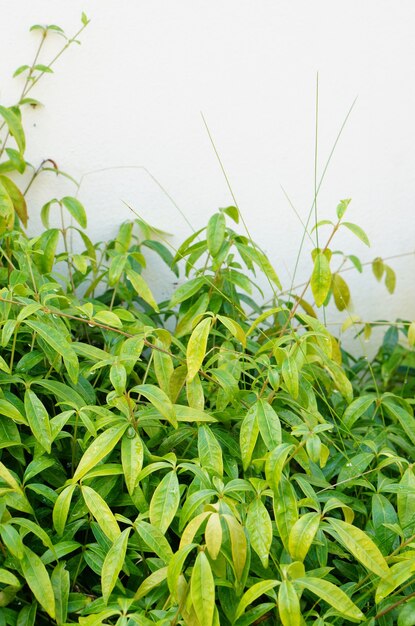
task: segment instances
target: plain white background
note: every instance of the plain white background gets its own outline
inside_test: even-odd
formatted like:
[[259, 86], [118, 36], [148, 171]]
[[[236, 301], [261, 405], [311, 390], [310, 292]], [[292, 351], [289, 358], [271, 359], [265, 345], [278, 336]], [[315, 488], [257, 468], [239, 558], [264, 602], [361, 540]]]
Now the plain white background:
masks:
[[[345, 231], [333, 247], [359, 256], [363, 261], [407, 253], [413, 253], [390, 262], [399, 277], [395, 296], [389, 296], [367, 268], [362, 276], [348, 273], [356, 313], [366, 320], [415, 318], [413, 283], [415, 264], [415, 172], [414, 168], [415, 122], [415, 5], [413, 0], [348, 0], [174, 0], [35, 0], [22, 0], [4, 5], [0, 43], [0, 102], [10, 106], [21, 87], [21, 78], [10, 79], [15, 67], [32, 60], [38, 35], [27, 31], [33, 23], [57, 23], [70, 35], [78, 30], [82, 10], [92, 21], [82, 35], [82, 45], [70, 48], [56, 65], [55, 74], [44, 78], [33, 93], [46, 107], [25, 113], [28, 131], [27, 159], [36, 165], [44, 158], [53, 158], [62, 169], [83, 180], [79, 195], [88, 210], [89, 232], [95, 240], [114, 235], [120, 222], [133, 217], [122, 201], [126, 201], [153, 225], [175, 234], [169, 239], [173, 247], [192, 231], [183, 217], [143, 168], [124, 169], [119, 166], [144, 166], [166, 189], [194, 228], [201, 227], [216, 209], [233, 203], [201, 117], [203, 112], [252, 237], [266, 250], [286, 288], [290, 283], [303, 228], [295, 212], [305, 221], [313, 201], [316, 104], [316, 77], [319, 73], [318, 174], [319, 179], [350, 106], [358, 97], [332, 157], [318, 197], [319, 218], [333, 218], [339, 199], [352, 197], [347, 218], [365, 228], [372, 243], [370, 250]], [[30, 192], [30, 232], [38, 232], [41, 203], [56, 195], [75, 192], [75, 188], [46, 174]], [[160, 298], [170, 293], [174, 276], [156, 265], [147, 274]], [[48, 62], [62, 41], [52, 36], [40, 61]], [[310, 265], [307, 245], [295, 283], [302, 282]], [[347, 315], [329, 311], [329, 320], [340, 323]]]

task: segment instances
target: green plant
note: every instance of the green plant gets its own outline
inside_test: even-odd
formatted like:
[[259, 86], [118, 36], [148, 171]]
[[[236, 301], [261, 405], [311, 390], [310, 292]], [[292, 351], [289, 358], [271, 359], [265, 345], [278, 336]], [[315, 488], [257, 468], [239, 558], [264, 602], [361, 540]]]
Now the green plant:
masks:
[[[27, 208], [11, 183], [5, 183], [7, 211], [1, 234], [0, 305], [1, 348], [0, 365], [0, 624], [16, 626], [52, 624], [184, 625], [193, 626], [268, 624], [320, 626], [364, 622], [371, 625], [411, 624], [414, 603], [415, 477], [412, 462], [415, 450], [412, 383], [404, 383], [413, 366], [414, 327], [403, 323], [400, 331], [410, 343], [398, 343], [396, 326], [391, 327], [373, 363], [346, 355], [314, 311], [333, 297], [340, 310], [347, 307], [350, 295], [339, 268], [333, 270], [331, 244], [337, 229], [345, 227], [364, 241], [368, 239], [359, 227], [343, 220], [349, 201], [340, 202], [335, 223], [317, 223], [317, 228], [331, 226], [325, 245], [314, 249], [309, 280], [296, 292], [283, 293], [278, 277], [266, 256], [249, 236], [234, 231], [241, 215], [237, 207], [228, 207], [212, 215], [206, 227], [188, 238], [172, 256], [161, 232], [150, 228], [141, 218], [122, 225], [115, 240], [97, 246], [85, 235], [86, 215], [82, 204], [72, 196], [49, 202], [42, 210], [44, 233], [30, 240], [23, 230]], [[155, 251], [177, 275], [186, 277], [168, 302], [157, 303], [143, 275], [146, 248]], [[271, 305], [259, 304], [254, 271], [263, 273], [275, 291]], [[78, 254], [71, 251], [64, 211], [69, 211], [85, 249]], [[61, 229], [49, 228], [49, 211], [62, 211]], [[340, 264], [347, 258], [360, 270], [356, 257], [342, 254]], [[61, 236], [65, 247], [61, 254], [56, 247]], [[310, 290], [316, 306], [305, 299]]]

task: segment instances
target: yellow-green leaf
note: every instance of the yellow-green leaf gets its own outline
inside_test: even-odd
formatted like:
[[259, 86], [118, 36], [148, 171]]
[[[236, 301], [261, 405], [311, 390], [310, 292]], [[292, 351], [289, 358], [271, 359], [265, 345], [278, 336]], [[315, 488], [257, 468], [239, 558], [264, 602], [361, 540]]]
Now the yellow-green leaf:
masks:
[[259, 428], [256, 405], [253, 405], [248, 411], [242, 422], [240, 432], [240, 446], [243, 468], [245, 470], [249, 467], [258, 436], [259, 432]]
[[28, 585], [39, 603], [52, 619], [55, 619], [55, 599], [51, 582], [45, 566], [38, 555], [25, 546], [23, 557], [20, 562], [23, 574]]
[[116, 538], [113, 544], [110, 548], [104, 560], [102, 568], [101, 577], [102, 593], [105, 604], [107, 603], [111, 593], [114, 588], [124, 563], [127, 549], [129, 536], [131, 528], [127, 528]]
[[300, 584], [336, 609], [340, 613], [346, 617], [355, 620], [363, 620], [364, 616], [362, 612], [343, 591], [333, 584], [321, 578], [307, 577], [297, 578], [295, 582]]
[[299, 518], [293, 526], [289, 534], [288, 545], [290, 554], [293, 560], [303, 561], [307, 554], [319, 527], [321, 517], [319, 513], [315, 512], [311, 512], [303, 515]]
[[121, 446], [121, 460], [124, 474], [124, 478], [129, 494], [132, 495], [137, 484], [138, 480], [138, 476], [142, 468], [144, 451], [142, 440], [134, 431], [133, 436], [128, 432], [123, 435]]
[[370, 247], [370, 243], [368, 238], [364, 230], [356, 224], [348, 222], [342, 222], [342, 224], [341, 225], [349, 229], [356, 236], [366, 245]]
[[220, 550], [222, 542], [222, 529], [220, 517], [219, 513], [212, 513], [208, 520], [205, 531], [205, 536], [206, 546], [208, 550], [210, 557], [214, 560], [216, 560]]
[[190, 381], [198, 372], [201, 367], [205, 357], [208, 338], [212, 320], [209, 316], [197, 324], [191, 335], [187, 346], [186, 357], [188, 373], [187, 377]]
[[191, 597], [194, 609], [201, 626], [212, 626], [215, 604], [215, 588], [213, 576], [209, 562], [204, 552], [199, 552], [193, 568], [190, 585]]
[[21, 121], [18, 116], [9, 108], [0, 105], [0, 114], [5, 121], [10, 133], [14, 138], [16, 142], [19, 149], [20, 153], [24, 153], [25, 147], [25, 137], [23, 127]]
[[278, 600], [278, 609], [281, 621], [284, 626], [301, 626], [301, 615], [299, 599], [292, 582], [288, 580], [284, 580], [279, 587]]
[[52, 439], [49, 416], [44, 405], [34, 392], [29, 389], [25, 390], [24, 403], [27, 420], [34, 436], [45, 450], [50, 454]]
[[119, 526], [110, 508], [103, 498], [93, 489], [84, 485], [81, 488], [83, 498], [90, 512], [97, 522], [107, 537], [113, 541], [117, 539], [121, 533]]
[[151, 524], [160, 529], [163, 535], [170, 525], [177, 511], [180, 501], [179, 482], [175, 471], [171, 471], [163, 477], [153, 494], [150, 504], [149, 512]]
[[140, 274], [131, 269], [127, 269], [127, 276], [137, 294], [141, 298], [146, 302], [158, 313], [159, 310], [157, 303], [147, 283]]
[[346, 282], [340, 274], [336, 273], [332, 275], [332, 284], [331, 286], [336, 307], [340, 312], [347, 308], [350, 302], [350, 291], [348, 286]]
[[165, 392], [154, 385], [148, 384], [144, 384], [133, 387], [129, 392], [136, 392], [142, 395], [150, 401], [150, 402], [162, 416], [166, 419], [176, 428], [177, 426], [177, 419], [174, 407], [170, 399]]
[[208, 249], [212, 257], [216, 257], [219, 252], [225, 237], [226, 227], [226, 222], [223, 213], [216, 213], [212, 215], [208, 222], [207, 229], [207, 243]]
[[26, 201], [21, 191], [11, 179], [5, 176], [0, 176], [0, 182], [4, 187], [12, 202], [14, 209], [23, 225], [25, 228], [27, 225], [28, 218]]
[[381, 577], [387, 576], [390, 571], [384, 557], [378, 548], [365, 532], [353, 525], [343, 521], [332, 518], [328, 518], [327, 520], [341, 544], [365, 567], [376, 574]]
[[239, 580], [242, 576], [246, 561], [247, 553], [247, 542], [245, 533], [243, 528], [233, 516], [226, 514], [223, 516], [228, 526], [231, 542], [232, 558], [236, 576]]
[[167, 568], [166, 566], [157, 570], [151, 574], [142, 582], [137, 591], [134, 597], [134, 600], [139, 600], [144, 597], [153, 589], [161, 584], [167, 577]]
[[90, 446], [86, 450], [79, 463], [72, 480], [74, 482], [81, 480], [85, 474], [102, 460], [106, 456], [112, 451], [128, 427], [128, 423], [127, 423], [109, 428], [96, 438]]
[[55, 528], [58, 535], [62, 535], [64, 531], [67, 519], [72, 497], [74, 491], [76, 487], [76, 484], [71, 484], [64, 488], [62, 492], [59, 495], [55, 503], [53, 510], [52, 516], [54, 528]]
[[329, 261], [324, 253], [318, 252], [315, 257], [313, 272], [311, 278], [311, 288], [315, 301], [316, 306], [319, 307], [323, 304], [326, 299], [330, 289], [331, 283], [331, 274]]
[[235, 621], [244, 613], [246, 608], [250, 606], [253, 602], [261, 596], [277, 586], [277, 585], [281, 583], [277, 580], [263, 580], [263, 581], [256, 583], [245, 592], [240, 601], [237, 607], [235, 615]]
[[259, 497], [249, 503], [246, 521], [246, 527], [248, 532], [250, 543], [253, 549], [259, 557], [264, 568], [268, 568], [268, 561], [273, 535], [271, 518], [265, 506]]

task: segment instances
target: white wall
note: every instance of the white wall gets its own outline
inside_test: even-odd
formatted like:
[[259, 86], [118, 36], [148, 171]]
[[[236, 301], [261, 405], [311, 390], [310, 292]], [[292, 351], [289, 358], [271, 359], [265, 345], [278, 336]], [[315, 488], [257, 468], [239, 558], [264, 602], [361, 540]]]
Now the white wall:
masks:
[[[265, 248], [288, 287], [302, 228], [280, 187], [284, 188], [304, 221], [313, 200], [316, 72], [320, 74], [318, 170], [320, 176], [352, 100], [358, 98], [331, 161], [318, 200], [319, 217], [332, 217], [339, 198], [352, 197], [348, 218], [366, 229], [373, 245], [369, 251], [349, 234], [339, 238], [336, 247], [355, 253], [365, 261], [415, 251], [415, 180], [414, 157], [415, 131], [415, 37], [415, 3], [411, 0], [289, 0], [35, 0], [21, 0], [2, 5], [2, 36], [0, 40], [0, 101], [10, 105], [21, 81], [9, 78], [15, 67], [30, 60], [36, 47], [36, 35], [27, 31], [32, 23], [59, 23], [68, 34], [77, 30], [82, 9], [92, 20], [82, 37], [82, 45], [71, 48], [57, 64], [55, 76], [46, 77], [33, 95], [45, 103], [45, 109], [26, 113], [29, 126], [27, 156], [34, 164], [49, 156], [77, 179], [93, 170], [131, 165], [145, 166], [165, 187], [194, 227], [200, 227], [217, 207], [233, 203], [201, 119], [203, 111], [252, 236]], [[191, 231], [183, 218], [143, 169], [113, 169], [85, 177], [79, 196], [88, 209], [91, 233], [96, 239], [113, 235], [119, 222], [132, 216], [121, 201], [131, 204], [152, 224], [180, 235], [171, 239], [173, 245]], [[366, 270], [364, 277], [351, 277], [356, 310], [364, 319], [415, 318], [414, 278], [415, 254], [391, 262], [398, 275], [397, 293], [391, 298]], [[47, 174], [30, 193], [32, 232], [39, 228], [38, 213], [44, 200], [72, 189]], [[170, 275], [153, 275], [159, 295], [170, 290]], [[308, 259], [306, 254], [297, 282], [301, 282]], [[51, 38], [49, 50], [57, 49], [58, 40]]]

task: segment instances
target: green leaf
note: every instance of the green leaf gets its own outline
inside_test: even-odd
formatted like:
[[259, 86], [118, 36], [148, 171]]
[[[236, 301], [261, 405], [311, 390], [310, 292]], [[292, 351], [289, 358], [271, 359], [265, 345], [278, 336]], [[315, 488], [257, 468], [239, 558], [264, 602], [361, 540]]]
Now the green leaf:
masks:
[[257, 417], [260, 434], [268, 450], [272, 450], [281, 443], [281, 425], [277, 414], [270, 404], [260, 399], [257, 403]]
[[415, 509], [415, 475], [412, 467], [408, 467], [405, 471], [399, 483], [399, 490], [397, 494], [397, 508], [399, 521], [405, 538], [409, 538], [414, 534], [415, 528], [415, 520], [413, 512]]
[[49, 416], [43, 404], [33, 391], [27, 388], [24, 398], [25, 411], [28, 422], [33, 434], [45, 450], [50, 454], [52, 439], [50, 425]]
[[394, 293], [396, 285], [396, 274], [393, 269], [389, 266], [385, 265], [385, 285], [389, 293], [392, 294]]
[[250, 543], [253, 549], [259, 557], [264, 568], [268, 568], [268, 561], [273, 535], [271, 518], [265, 506], [262, 502], [260, 498], [257, 498], [249, 504], [246, 520], [246, 527], [248, 532]]
[[205, 357], [207, 344], [212, 321], [212, 317], [207, 317], [197, 324], [190, 337], [188, 342], [186, 354], [187, 368], [188, 370], [187, 379], [192, 380], [201, 367]]
[[191, 577], [190, 586], [190, 590], [192, 602], [197, 618], [201, 626], [212, 626], [215, 604], [215, 588], [213, 576], [209, 562], [204, 552], [199, 552], [194, 565]]
[[205, 530], [205, 538], [206, 546], [210, 556], [214, 560], [216, 560], [219, 554], [221, 548], [222, 542], [222, 538], [223, 534], [220, 516], [218, 513], [212, 513], [209, 518]]
[[105, 534], [111, 541], [115, 541], [120, 536], [121, 532], [118, 524], [110, 508], [103, 498], [93, 489], [82, 484], [81, 489], [82, 495], [89, 510], [98, 523], [100, 527]]
[[281, 373], [288, 392], [295, 400], [298, 396], [299, 392], [299, 373], [297, 364], [295, 360], [292, 356], [288, 355], [284, 359], [281, 366]]
[[174, 406], [166, 393], [154, 385], [148, 384], [143, 384], [134, 387], [129, 391], [138, 393], [146, 398], [156, 409], [160, 414], [176, 428], [177, 428], [177, 419]]
[[[138, 589], [134, 596], [134, 600], [139, 600], [144, 597], [148, 595], [151, 590], [155, 588], [160, 586], [163, 581], [167, 579], [167, 567], [164, 567], [157, 570], [148, 576], [142, 583]], [[139, 625], [141, 626], [141, 620]]]
[[33, 330], [56, 352], [63, 358], [67, 370], [72, 382], [76, 383], [77, 381], [79, 370], [79, 364], [76, 354], [70, 344], [64, 336], [51, 325], [36, 321], [26, 320], [25, 324]]
[[55, 503], [53, 511], [53, 524], [57, 534], [61, 536], [64, 532], [71, 502], [73, 493], [76, 487], [76, 484], [66, 486], [59, 495]]
[[18, 578], [13, 574], [7, 570], [0, 568], [0, 582], [3, 584], [18, 587], [20, 587], [21, 584]]
[[381, 577], [387, 576], [390, 571], [384, 557], [378, 548], [365, 532], [353, 525], [343, 521], [332, 518], [327, 518], [326, 520], [335, 532], [335, 535], [343, 546], [365, 567], [376, 574]]
[[353, 223], [347, 222], [342, 222], [342, 224], [341, 225], [349, 229], [356, 236], [366, 245], [370, 247], [370, 243], [368, 238], [366, 234], [362, 228], [357, 225]]
[[245, 333], [242, 328], [237, 322], [230, 318], [221, 315], [217, 315], [217, 317], [238, 341], [246, 348], [246, 337]]
[[86, 473], [96, 465], [113, 450], [128, 427], [128, 423], [123, 423], [123, 424], [109, 428], [99, 435], [86, 450], [79, 463], [72, 480], [74, 482], [81, 480]]
[[2, 116], [5, 121], [10, 133], [14, 138], [21, 153], [24, 153], [25, 147], [25, 137], [21, 121], [18, 116], [9, 108], [0, 105], [0, 116]]
[[146, 302], [157, 312], [159, 311], [158, 305], [146, 281], [142, 277], [141, 275], [131, 269], [127, 269], [126, 273], [128, 278], [137, 294]]
[[208, 249], [212, 257], [216, 257], [220, 250], [225, 238], [226, 228], [226, 224], [225, 217], [223, 213], [216, 213], [212, 215], [208, 222], [207, 229], [207, 243]]
[[276, 285], [278, 289], [282, 289], [280, 281], [276, 273], [269, 260], [264, 253], [261, 252], [258, 248], [254, 248], [243, 244], [240, 244], [236, 247], [244, 254], [254, 263], [258, 266], [268, 279]]
[[341, 220], [345, 213], [351, 201], [351, 199], [343, 199], [345, 200], [341, 200], [336, 209], [337, 216], [339, 220]]
[[167, 565], [173, 555], [172, 549], [164, 535], [158, 528], [144, 521], [135, 521], [134, 527], [140, 537], [148, 547], [149, 551], [154, 553], [162, 559]]
[[296, 579], [296, 583], [301, 585], [323, 600], [336, 609], [340, 613], [346, 617], [353, 620], [363, 620], [364, 616], [362, 612], [343, 591], [333, 584], [323, 579], [308, 576]]
[[250, 465], [252, 456], [257, 440], [259, 432], [257, 409], [256, 405], [253, 405], [248, 411], [242, 422], [240, 432], [239, 440], [243, 466], [243, 469], [246, 471]]
[[13, 203], [7, 191], [0, 181], [0, 234], [2, 234], [7, 230], [11, 230], [13, 226], [14, 218], [14, 210]]
[[382, 405], [393, 418], [397, 420], [400, 424], [403, 430], [406, 434], [410, 441], [415, 445], [415, 419], [411, 413], [401, 406], [398, 402], [399, 400], [395, 402], [392, 396], [384, 396], [382, 399]]
[[51, 581], [55, 599], [55, 603], [56, 621], [58, 625], [62, 625], [66, 621], [68, 609], [68, 604], [70, 588], [70, 576], [69, 571], [65, 570], [65, 562], [60, 562], [55, 568], [53, 572], [52, 571]]
[[172, 596], [175, 601], [177, 598], [177, 594], [180, 574], [181, 574], [185, 561], [188, 555], [193, 549], [197, 547], [197, 544], [191, 543], [180, 549], [174, 554], [170, 560], [167, 570], [167, 580], [169, 589]]
[[366, 395], [362, 395], [354, 400], [346, 409], [342, 417], [343, 424], [346, 428], [351, 429], [356, 421], [362, 416], [375, 401], [376, 398], [374, 396]]
[[169, 307], [174, 308], [178, 304], [187, 300], [200, 291], [201, 287], [206, 284], [205, 277], [199, 277], [190, 280], [179, 286], [174, 292], [170, 301]]
[[115, 540], [108, 552], [103, 563], [101, 577], [102, 593], [105, 604], [107, 604], [111, 593], [114, 588], [120, 573], [124, 564], [128, 543], [129, 535], [132, 528], [126, 528]]
[[247, 558], [247, 542], [245, 533], [243, 528], [233, 516], [226, 514], [225, 513], [224, 518], [228, 527], [231, 540], [232, 559], [235, 572], [237, 579], [240, 580], [242, 576]]
[[125, 481], [129, 494], [132, 495], [138, 482], [138, 476], [142, 468], [143, 462], [144, 448], [141, 438], [134, 432], [132, 433], [128, 432], [123, 435], [121, 443], [121, 458]]
[[332, 282], [331, 287], [336, 307], [340, 311], [345, 310], [349, 306], [350, 302], [350, 291], [348, 285], [340, 274], [336, 273], [332, 277]]
[[172, 471], [165, 475], [155, 490], [150, 503], [150, 507], [149, 511], [151, 524], [159, 529], [164, 534], [170, 525], [177, 511], [179, 505], [180, 499], [179, 482], [175, 471]]
[[290, 554], [293, 560], [304, 561], [305, 558], [312, 544], [319, 527], [321, 519], [321, 515], [316, 512], [311, 512], [303, 515], [296, 521], [291, 530], [289, 535], [288, 544]]
[[16, 185], [12, 180], [5, 176], [0, 176], [0, 181], [12, 201], [13, 207], [24, 227], [26, 227], [28, 219], [27, 207], [25, 199], [23, 195], [19, 189]]
[[288, 580], [284, 580], [279, 587], [278, 600], [278, 609], [281, 621], [284, 626], [301, 626], [301, 617], [300, 602], [292, 582]]
[[51, 272], [54, 266], [56, 251], [60, 234], [58, 229], [54, 228], [45, 231], [42, 233], [35, 246], [35, 250], [42, 253], [41, 255], [35, 257], [35, 262], [37, 266], [42, 274], [47, 274]]
[[391, 566], [389, 575], [381, 579], [376, 590], [375, 600], [378, 604], [398, 587], [405, 583], [413, 574], [415, 570], [415, 560], [411, 559], [396, 563]]
[[324, 253], [318, 252], [315, 257], [313, 272], [311, 278], [311, 288], [315, 301], [316, 306], [319, 307], [325, 302], [331, 286], [331, 274], [329, 261]]
[[385, 268], [383, 260], [381, 257], [376, 257], [372, 262], [372, 270], [375, 277], [379, 282], [382, 278], [384, 271]]
[[[42, 73], [53, 73], [53, 71], [50, 67], [43, 64], [37, 64], [32, 68]], [[50, 28], [49, 26], [48, 29]]]
[[68, 211], [81, 227], [85, 229], [87, 226], [87, 219], [85, 210], [83, 206], [80, 201], [73, 197], [67, 196], [61, 199], [61, 202]]
[[233, 206], [230, 206], [219, 210], [228, 215], [234, 222], [238, 224], [239, 222], [239, 211], [237, 207]]
[[116, 314], [111, 311], [105, 310], [101, 310], [96, 313], [93, 317], [94, 320], [107, 326], [110, 326], [116, 328], [122, 328], [122, 323], [120, 319]]
[[55, 619], [55, 598], [51, 581], [44, 565], [38, 555], [25, 546], [23, 557], [20, 561], [23, 574], [28, 585], [39, 603], [52, 619]]
[[201, 466], [214, 474], [221, 476], [223, 475], [223, 466], [222, 449], [220, 444], [211, 430], [208, 425], [201, 425], [198, 430], [198, 453]]
[[244, 613], [246, 608], [250, 606], [256, 600], [260, 597], [268, 592], [275, 587], [281, 583], [277, 580], [263, 580], [253, 585], [245, 592], [240, 601], [237, 607], [235, 615], [235, 621]]
[[279, 535], [285, 548], [289, 551], [289, 536], [292, 528], [298, 518], [298, 510], [296, 493], [291, 483], [282, 475], [277, 489], [274, 489], [274, 501], [273, 501], [275, 521]]

